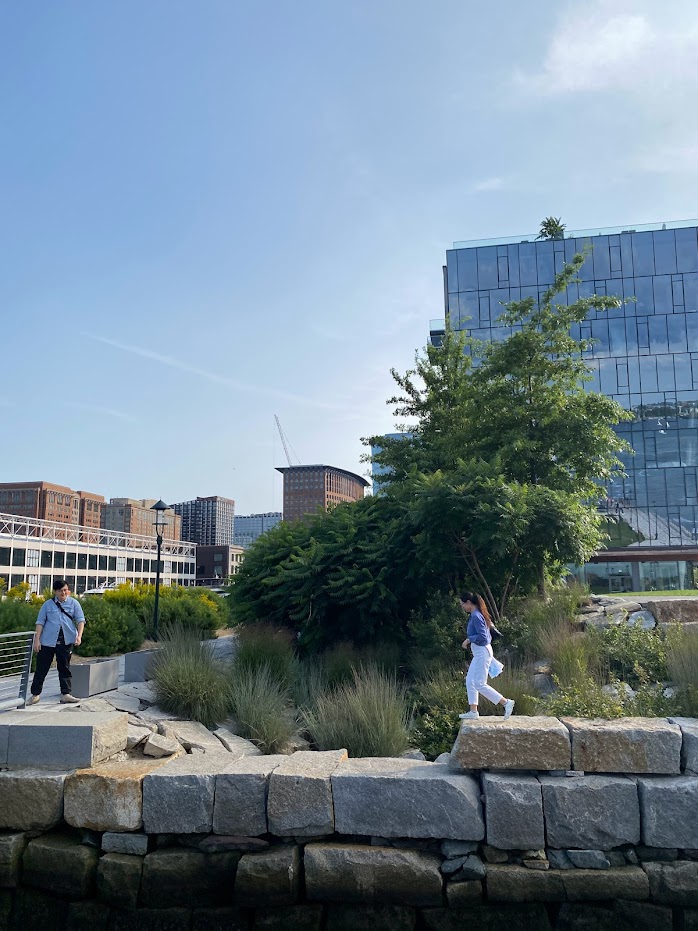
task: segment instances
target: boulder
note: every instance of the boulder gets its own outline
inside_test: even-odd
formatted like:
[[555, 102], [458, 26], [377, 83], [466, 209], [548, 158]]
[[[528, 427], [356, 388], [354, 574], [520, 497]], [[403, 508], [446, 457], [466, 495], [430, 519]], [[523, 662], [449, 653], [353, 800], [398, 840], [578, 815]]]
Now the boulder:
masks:
[[656, 601], [648, 601], [644, 606], [656, 619], [658, 623], [665, 624], [674, 622], [683, 623], [698, 623], [698, 600], [694, 597], [681, 598]]
[[111, 909], [109, 931], [190, 931], [192, 918], [192, 911], [188, 908], [171, 907], [173, 908], [140, 908], [136, 910]]
[[25, 888], [19, 888], [15, 895], [10, 928], [20, 931], [23, 929], [40, 931], [63, 928], [67, 913], [68, 906], [66, 901], [37, 890]]
[[52, 893], [72, 897], [88, 897], [93, 889], [97, 864], [99, 857], [98, 851], [93, 847], [84, 846], [76, 838], [57, 834], [49, 834], [37, 838], [29, 842], [23, 856], [22, 883]]
[[565, 889], [559, 872], [552, 871], [535, 871], [519, 865], [489, 865], [487, 872], [486, 884], [488, 901], [517, 903], [524, 902], [557, 902], [565, 900]]
[[342, 762], [347, 759], [346, 749], [322, 752], [298, 751], [274, 769], [270, 776], [267, 806], [268, 828], [270, 833], [280, 836], [295, 836], [299, 835], [318, 836], [334, 833], [335, 828], [332, 789], [330, 779]]
[[640, 808], [635, 781], [619, 776], [590, 775], [565, 778], [546, 776], [538, 777], [541, 784], [548, 846], [555, 848], [609, 849], [624, 844], [634, 844], [640, 841]]
[[440, 850], [443, 856], [447, 859], [459, 858], [476, 852], [479, 846], [477, 841], [469, 841], [447, 840], [440, 845]]
[[234, 757], [217, 742], [219, 748], [216, 753], [204, 753], [199, 755], [185, 754], [169, 761], [159, 768], [145, 776], [143, 783], [143, 822], [146, 833], [167, 833], [182, 834], [211, 832], [213, 823], [213, 813], [216, 776]]
[[59, 823], [63, 819], [64, 801], [64, 788], [67, 772], [48, 772], [37, 770], [18, 770], [12, 772], [0, 771], [0, 829], [28, 831], [37, 830], [47, 830]]
[[145, 742], [151, 735], [151, 731], [147, 726], [137, 727], [129, 723], [127, 729], [127, 750], [131, 750], [140, 744]]
[[22, 858], [28, 839], [24, 833], [7, 833], [0, 835], [0, 889], [14, 888], [19, 885]]
[[[192, 913], [191, 931], [248, 931], [250, 921], [249, 912], [234, 906], [195, 908]], [[289, 924], [284, 927], [284, 931], [288, 931], [297, 925]], [[255, 926], [259, 927], [257, 914], [255, 916]], [[318, 926], [317, 931], [321, 931]]]
[[657, 625], [657, 621], [653, 613], [647, 610], [639, 610], [631, 613], [627, 620], [628, 626], [637, 626], [644, 630], [654, 629]]
[[70, 714], [58, 713], [28, 714], [24, 722], [10, 724], [7, 757], [8, 769], [19, 769], [34, 767], [50, 770], [64, 770], [79, 767], [93, 766], [127, 747], [127, 715], [114, 711], [107, 713], [84, 712], [77, 710]]
[[268, 828], [267, 823], [266, 804], [269, 779], [272, 772], [286, 760], [285, 756], [278, 754], [258, 757], [244, 757], [228, 765], [217, 774], [216, 779], [213, 824], [213, 831], [218, 834], [254, 836], [267, 833]]
[[81, 770], [69, 776], [65, 783], [65, 795], [64, 816], [67, 823], [75, 827], [83, 827], [98, 831], [136, 831], [142, 827], [142, 781], [146, 775], [163, 765], [164, 761], [145, 761], [135, 760], [130, 762], [106, 764], [87, 770]]
[[139, 856], [119, 853], [107, 853], [100, 858], [97, 870], [97, 888], [101, 899], [113, 906], [125, 908], [137, 908], [139, 894], [143, 863], [143, 858]]
[[698, 775], [698, 719], [694, 718], [672, 717], [667, 720], [680, 728], [682, 736], [681, 767], [683, 772], [688, 775]]
[[692, 861], [678, 861], [673, 863], [645, 863], [642, 867], [648, 877], [651, 901], [675, 907], [680, 906], [698, 907], [698, 862]]
[[252, 742], [233, 733], [230, 729], [221, 726], [216, 728], [213, 732], [214, 736], [218, 739], [226, 750], [235, 753], [237, 759], [243, 756], [261, 756], [263, 751]]
[[555, 718], [545, 717], [528, 717], [515, 715], [507, 720], [494, 716], [483, 717], [462, 722], [459, 734], [452, 751], [452, 766], [464, 769], [538, 770], [570, 769], [570, 740], [569, 733], [562, 723]]
[[179, 848], [166, 848], [149, 854], [144, 858], [139, 901], [141, 905], [158, 908], [165, 908], [169, 906], [210, 906], [232, 904], [236, 870], [240, 855], [235, 852], [210, 854]]
[[559, 850], [551, 848], [547, 850], [547, 857], [550, 867], [557, 870], [573, 869], [574, 865], [564, 850]]
[[364, 905], [381, 904], [409, 905], [426, 907], [442, 904], [442, 880], [440, 872], [440, 858], [436, 855], [412, 850], [345, 844], [318, 843], [306, 845], [304, 859], [306, 894], [309, 900], [316, 901], [356, 903]]
[[104, 852], [137, 855], [143, 856], [148, 852], [149, 840], [147, 835], [143, 833], [127, 833], [105, 832], [102, 836], [101, 847]]
[[612, 901], [618, 899], [644, 901], [648, 899], [650, 890], [648, 878], [642, 868], [631, 866], [603, 870], [573, 869], [545, 875], [559, 875], [563, 882], [568, 901], [576, 902], [591, 901]]
[[[295, 928], [301, 931], [321, 931], [323, 915], [323, 906], [316, 904], [304, 904], [270, 909], [264, 908], [256, 908], [254, 917], [255, 931], [290, 931]], [[225, 931], [235, 931], [237, 926], [225, 925]], [[210, 926], [206, 925], [201, 927], [200, 931], [211, 931]], [[240, 926], [240, 931], [247, 930], [247, 924]], [[327, 929], [334, 927], [328, 924]], [[199, 931], [193, 927], [191, 931]], [[333, 931], [338, 931], [338, 925]]]
[[[327, 931], [377, 931], [413, 931], [416, 923], [416, 911], [412, 908], [401, 906], [366, 906], [332, 905], [328, 907], [326, 927]], [[291, 927], [306, 927], [304, 925]]]
[[673, 848], [698, 848], [698, 777], [677, 777], [638, 778], [638, 784], [642, 822], [642, 839], [644, 844], [654, 847]]
[[299, 847], [287, 844], [260, 852], [243, 854], [239, 862], [235, 882], [235, 902], [243, 907], [294, 905], [298, 899], [301, 873]]
[[612, 865], [602, 850], [585, 850], [571, 849], [566, 851], [568, 857], [574, 866], [581, 869], [609, 869]]
[[110, 910], [108, 906], [95, 900], [79, 900], [68, 903], [65, 931], [108, 931], [108, 926]]
[[613, 912], [609, 906], [599, 906], [572, 904], [562, 904], [555, 927], [556, 931], [610, 931], [610, 929], [617, 929], [617, 931], [627, 931], [624, 927], [618, 927]]
[[673, 931], [673, 920], [672, 909], [648, 903], [618, 900], [613, 903], [614, 919], [614, 927], [627, 931]]
[[503, 775], [484, 773], [482, 783], [485, 798], [486, 832], [488, 844], [499, 849], [518, 849], [539, 848], [545, 846], [545, 832], [541, 786], [536, 777], [524, 775]]
[[563, 718], [564, 723], [570, 730], [572, 745], [573, 768], [594, 773], [678, 774], [680, 770], [681, 750], [681, 729], [665, 719], [637, 718], [624, 718], [616, 720], [592, 720], [577, 718]]
[[472, 776], [455, 773], [447, 767], [439, 764], [392, 758], [347, 759], [331, 777], [335, 816], [335, 828], [338, 833], [353, 835], [380, 835], [384, 837], [480, 840], [485, 836], [479, 785]]
[[461, 882], [449, 882], [446, 886], [446, 893], [448, 905], [452, 908], [465, 907], [482, 901], [482, 882], [478, 881], [465, 881]]
[[143, 753], [145, 756], [157, 759], [181, 754], [182, 749], [181, 744], [173, 738], [155, 733], [150, 733], [143, 745]]
[[198, 722], [190, 721], [165, 720], [158, 723], [158, 730], [161, 735], [172, 738], [179, 742], [188, 752], [194, 748], [206, 751], [221, 752], [221, 744], [217, 737], [202, 724]]
[[480, 906], [472, 906], [457, 908], [438, 908], [426, 909], [422, 911], [423, 926], [429, 931], [496, 931], [509, 931], [513, 928], [529, 931], [550, 931], [551, 926], [545, 905], [541, 903], [516, 905], [508, 904], [494, 904], [487, 902]]

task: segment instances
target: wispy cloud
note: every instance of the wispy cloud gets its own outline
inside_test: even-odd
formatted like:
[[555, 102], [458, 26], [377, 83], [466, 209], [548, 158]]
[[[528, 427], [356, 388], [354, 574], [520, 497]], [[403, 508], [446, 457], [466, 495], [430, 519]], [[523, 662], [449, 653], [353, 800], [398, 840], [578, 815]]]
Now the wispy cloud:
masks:
[[65, 406], [74, 409], [96, 414], [102, 417], [117, 419], [123, 422], [134, 424], [143, 423], [140, 419], [128, 413], [112, 408], [75, 402], [67, 402]]
[[507, 187], [507, 179], [501, 176], [496, 176], [483, 179], [472, 184], [470, 191], [476, 193], [498, 191]]
[[101, 335], [87, 333], [86, 336], [95, 341], [119, 350], [160, 364], [177, 370], [201, 379], [238, 391], [246, 392], [316, 408], [330, 410], [338, 410], [338, 404], [313, 398], [309, 398], [263, 386], [238, 381], [208, 370], [199, 368], [172, 356], [161, 354], [145, 348], [123, 343]]

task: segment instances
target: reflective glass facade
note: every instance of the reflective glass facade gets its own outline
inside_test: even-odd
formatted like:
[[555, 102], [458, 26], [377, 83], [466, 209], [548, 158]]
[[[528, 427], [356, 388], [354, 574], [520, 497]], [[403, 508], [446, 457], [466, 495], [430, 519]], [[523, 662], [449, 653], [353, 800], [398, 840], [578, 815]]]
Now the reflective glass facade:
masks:
[[446, 254], [446, 313], [454, 329], [468, 329], [477, 339], [500, 339], [506, 334], [496, 323], [503, 303], [531, 296], [539, 300], [565, 262], [586, 248], [592, 247], [579, 276], [581, 280], [559, 299], [561, 303], [594, 293], [615, 295], [628, 301], [610, 312], [592, 312], [575, 336], [596, 340], [588, 355], [594, 377], [589, 387], [611, 396], [636, 415], [617, 430], [632, 445], [636, 455], [623, 457], [628, 477], [613, 480], [599, 505], [608, 514], [612, 545], [635, 549], [645, 546], [695, 546], [698, 542], [698, 224], [676, 228], [618, 232], [545, 241], [521, 241], [489, 245], [460, 243]]

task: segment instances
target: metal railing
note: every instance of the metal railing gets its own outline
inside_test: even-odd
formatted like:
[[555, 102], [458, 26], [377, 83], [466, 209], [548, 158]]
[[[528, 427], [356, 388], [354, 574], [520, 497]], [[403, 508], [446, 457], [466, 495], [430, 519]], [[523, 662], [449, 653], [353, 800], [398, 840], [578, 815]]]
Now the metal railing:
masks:
[[0, 635], [0, 711], [16, 708], [22, 708], [26, 705], [32, 656], [32, 645], [35, 631], [25, 631]]

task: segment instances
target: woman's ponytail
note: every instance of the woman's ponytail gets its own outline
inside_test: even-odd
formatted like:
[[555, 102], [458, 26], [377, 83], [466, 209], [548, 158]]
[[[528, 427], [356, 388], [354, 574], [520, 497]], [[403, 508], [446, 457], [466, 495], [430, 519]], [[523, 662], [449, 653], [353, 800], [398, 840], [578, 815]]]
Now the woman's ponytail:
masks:
[[464, 602], [468, 601], [476, 606], [478, 611], [482, 614], [489, 630], [493, 626], [490, 614], [485, 600], [478, 594], [466, 591], [459, 594], [460, 600]]

